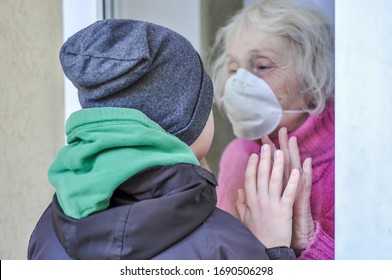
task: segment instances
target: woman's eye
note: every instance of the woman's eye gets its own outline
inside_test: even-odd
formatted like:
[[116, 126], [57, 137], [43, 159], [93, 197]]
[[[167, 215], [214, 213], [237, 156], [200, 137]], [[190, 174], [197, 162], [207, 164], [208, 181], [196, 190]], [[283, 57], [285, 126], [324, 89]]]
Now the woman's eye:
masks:
[[238, 68], [237, 64], [233, 63], [231, 63], [227, 65], [227, 72], [230, 74], [235, 74], [237, 72]]
[[266, 70], [270, 68], [271, 67], [265, 66], [259, 66], [255, 69], [259, 70], [263, 71], [261, 70]]
[[263, 59], [259, 59], [259, 60], [253, 63], [253, 70], [256, 75], [260, 75], [268, 72], [273, 66], [272, 62], [268, 59], [264, 58]]
[[235, 74], [237, 71], [237, 69], [228, 69], [228, 74]]
[[253, 72], [257, 75], [262, 75], [268, 73], [272, 67], [273, 66], [267, 65], [258, 65], [253, 67]]

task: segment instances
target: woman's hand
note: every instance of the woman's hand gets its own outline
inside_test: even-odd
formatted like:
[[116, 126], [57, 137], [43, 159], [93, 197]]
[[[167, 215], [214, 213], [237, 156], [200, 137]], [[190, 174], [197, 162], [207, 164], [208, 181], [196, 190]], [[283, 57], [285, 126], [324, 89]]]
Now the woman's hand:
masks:
[[306, 158], [303, 165], [300, 184], [295, 201], [294, 205], [293, 214], [293, 236], [291, 244], [292, 248], [300, 251], [304, 250], [307, 246], [310, 240], [312, 239], [315, 227], [311, 213], [310, 206], [310, 200], [312, 181], [312, 167], [311, 158]]
[[[311, 158], [305, 159], [301, 169], [301, 160], [296, 137], [292, 137], [288, 140], [287, 129], [283, 128], [279, 130], [279, 148], [283, 151], [285, 160], [284, 175], [284, 182], [288, 182], [288, 177], [292, 169], [297, 169], [301, 171], [300, 185], [299, 186], [294, 204], [293, 213], [293, 229], [291, 246], [292, 248], [300, 251], [305, 249], [313, 236], [314, 230], [314, 224], [311, 213], [310, 206], [310, 200], [312, 181], [312, 167]], [[277, 149], [267, 135], [261, 139], [263, 143], [271, 145], [273, 151]]]
[[293, 168], [284, 189], [283, 186], [284, 164], [284, 153], [278, 149], [274, 153], [273, 164], [271, 164], [272, 148], [268, 145], [263, 145], [261, 150], [260, 161], [258, 155], [252, 154], [249, 159], [245, 174], [245, 189], [239, 189], [236, 206], [240, 219], [261, 242], [268, 248], [279, 246], [290, 246], [292, 237], [293, 213], [293, 206], [300, 180], [300, 172]]

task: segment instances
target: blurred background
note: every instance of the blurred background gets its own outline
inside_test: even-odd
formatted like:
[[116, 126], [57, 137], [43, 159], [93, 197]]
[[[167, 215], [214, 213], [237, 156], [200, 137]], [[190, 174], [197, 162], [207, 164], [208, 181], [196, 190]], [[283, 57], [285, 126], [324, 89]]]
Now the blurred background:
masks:
[[[74, 33], [97, 20], [105, 18], [131, 18], [149, 21], [169, 27], [188, 38], [206, 61], [216, 30], [239, 9], [255, 0], [71, 0], [0, 0], [0, 181], [0, 259], [26, 259], [29, 236], [40, 216], [50, 201], [54, 191], [47, 179], [47, 170], [59, 148], [65, 144], [64, 124], [70, 113], [79, 109], [76, 91], [70, 82], [64, 78], [58, 58], [58, 52], [63, 42]], [[336, 259], [392, 259], [392, 170], [390, 162], [392, 155], [392, 131], [389, 127], [392, 120], [392, 58], [391, 47], [392, 21], [388, 13], [392, 8], [392, 2], [387, 0], [339, 1], [329, 0], [296, 0], [322, 9], [335, 23], [336, 31]], [[224, 148], [233, 137], [229, 122], [214, 107], [216, 132], [212, 148], [207, 159], [212, 170], [217, 176], [219, 172], [218, 161]]]

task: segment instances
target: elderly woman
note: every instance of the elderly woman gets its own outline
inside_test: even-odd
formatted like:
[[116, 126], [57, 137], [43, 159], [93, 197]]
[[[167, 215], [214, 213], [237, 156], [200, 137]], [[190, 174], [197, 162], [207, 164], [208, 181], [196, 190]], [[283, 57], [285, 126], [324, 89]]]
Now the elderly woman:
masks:
[[[245, 175], [250, 155], [255, 153], [259, 154], [263, 144], [268, 144], [272, 151], [277, 148], [283, 151], [286, 164], [284, 176], [288, 178], [289, 171], [295, 168], [302, 171], [302, 185], [293, 208], [293, 222], [291, 248], [295, 249], [300, 259], [334, 259], [334, 48], [332, 26], [325, 17], [316, 10], [285, 0], [268, 0], [244, 8], [219, 30], [212, 51], [209, 65], [215, 88], [215, 102], [225, 113], [232, 124], [234, 133], [237, 137], [225, 148], [220, 163], [220, 172], [218, 180], [218, 207], [243, 220], [244, 193], [237, 190], [245, 185]], [[262, 154], [259, 161], [263, 161]]]

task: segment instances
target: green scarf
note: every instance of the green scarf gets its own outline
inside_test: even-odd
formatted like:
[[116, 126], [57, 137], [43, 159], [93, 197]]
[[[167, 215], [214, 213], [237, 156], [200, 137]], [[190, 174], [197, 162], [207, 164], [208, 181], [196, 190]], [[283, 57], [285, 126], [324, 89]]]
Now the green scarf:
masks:
[[198, 161], [189, 146], [174, 136], [168, 133], [141, 112], [133, 109], [119, 108], [92, 108], [78, 111], [71, 115], [66, 124], [67, 144], [58, 153], [48, 172], [49, 180], [56, 190], [56, 194], [60, 205], [66, 215], [76, 219], [85, 217], [93, 213], [107, 208], [113, 192], [120, 184], [133, 175], [144, 169], [154, 166], [169, 166], [178, 163], [187, 163], [199, 165]]

